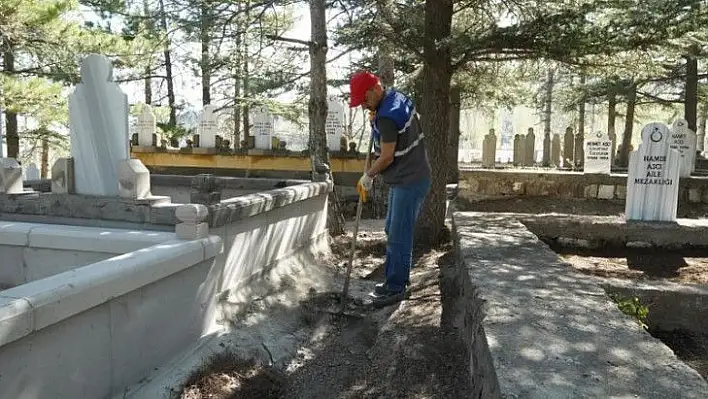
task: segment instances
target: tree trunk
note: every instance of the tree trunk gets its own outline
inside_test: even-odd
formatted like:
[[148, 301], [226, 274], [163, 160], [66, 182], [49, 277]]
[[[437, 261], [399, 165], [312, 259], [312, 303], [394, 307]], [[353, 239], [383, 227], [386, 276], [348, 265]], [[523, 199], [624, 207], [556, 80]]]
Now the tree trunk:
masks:
[[627, 167], [628, 165], [630, 148], [634, 125], [634, 117], [636, 101], [636, 85], [632, 84], [627, 95], [627, 108], [625, 124], [618, 162], [620, 166]]
[[684, 117], [688, 124], [688, 128], [695, 132], [697, 129], [697, 113], [698, 91], [698, 75], [697, 58], [693, 57], [687, 57], [687, 73], [685, 90]]
[[[167, 91], [169, 111], [169, 117], [168, 126], [172, 128], [177, 127], [176, 104], [176, 100], [174, 86], [174, 81], [171, 56], [170, 41], [168, 36], [165, 40], [163, 52], [165, 67]], [[168, 31], [167, 17], [164, 4], [164, 0], [159, 0], [160, 16], [161, 29], [165, 35], [169, 35]]]
[[[7, 157], [12, 158], [19, 159], [19, 154], [20, 150], [19, 141], [18, 116], [16, 112], [6, 109], [5, 112], [5, 121], [6, 123], [5, 136], [7, 147]], [[8, 75], [12, 75], [15, 71], [15, 58], [11, 44], [6, 42], [5, 45], [6, 51], [3, 55], [3, 71]]]
[[550, 147], [551, 139], [553, 93], [555, 81], [555, 72], [553, 68], [549, 68], [547, 75], [546, 87], [545, 87], [544, 110], [543, 116], [544, 126], [544, 144], [543, 151], [542, 166], [547, 167], [551, 165], [551, 151]]
[[242, 62], [242, 97], [246, 100], [242, 102], [243, 139], [248, 143], [250, 142], [250, 108], [248, 100], [250, 93], [250, 87], [249, 48], [248, 44], [249, 40], [248, 33], [250, 25], [250, 0], [247, 0], [245, 4], [245, 13], [243, 29], [243, 37], [242, 41], [243, 47], [241, 56]]
[[[236, 30], [235, 45], [236, 52], [235, 56], [233, 80], [234, 78], [234, 97], [233, 120], [233, 127], [234, 131], [233, 136], [233, 148], [236, 149], [241, 148], [241, 108], [242, 102], [240, 98], [241, 97], [242, 65], [243, 61], [242, 50], [242, 40], [241, 26], [237, 24]], [[242, 8], [241, 2], [237, 2], [237, 11], [240, 15]]]
[[206, 2], [202, 2], [200, 7], [201, 9], [200, 16], [201, 20], [200, 27], [200, 34], [201, 54], [200, 65], [201, 73], [202, 101], [203, 105], [209, 105], [211, 102], [210, 90], [211, 74], [210, 41], [211, 17], [211, 10]]
[[[586, 96], [583, 94], [578, 105], [578, 130], [576, 135], [575, 154], [575, 163], [576, 167], [583, 167], [584, 163], [584, 144], [585, 130], [586, 108]], [[581, 90], [585, 90], [584, 86], [586, 82], [586, 76], [584, 72], [581, 72], [580, 79]]]
[[459, 179], [458, 156], [459, 152], [460, 125], [461, 103], [461, 95], [459, 86], [453, 86], [450, 91], [449, 127], [448, 146], [447, 156], [448, 160], [447, 173], [447, 177], [446, 182], [450, 184], [454, 184], [458, 183]]
[[617, 98], [615, 92], [608, 93], [608, 118], [607, 122], [608, 126], [608, 135], [612, 142], [611, 165], [614, 165], [616, 158], [616, 147], [617, 141], [615, 125], [617, 112], [616, 113]]
[[434, 245], [440, 243], [445, 236], [447, 157], [447, 148], [449, 123], [450, 85], [453, 72], [451, 62], [451, 54], [448, 41], [450, 36], [453, 12], [453, 0], [426, 0], [425, 7], [423, 88], [420, 111], [422, 115], [422, 126], [426, 137], [425, 141], [432, 170], [432, 187], [424, 203], [417, 225], [416, 238], [422, 244]]
[[[309, 124], [309, 146], [313, 179], [315, 178], [317, 165], [322, 164], [330, 165], [327, 145], [325, 125], [328, 111], [327, 96], [327, 87], [326, 60], [328, 48], [326, 18], [326, 0], [310, 0], [311, 29], [310, 58], [311, 69], [310, 78], [310, 97], [308, 106]], [[331, 190], [329, 197], [328, 215], [327, 222], [330, 235], [340, 235], [344, 233], [344, 220], [336, 190]]]
[[49, 167], [49, 152], [50, 148], [48, 139], [46, 137], [41, 139], [42, 147], [41, 158], [40, 175], [41, 179], [46, 179], [48, 175]]
[[[145, 69], [145, 73], [146, 77], [144, 80], [144, 87], [145, 103], [149, 105], [152, 104], [152, 78], [151, 80], [152, 70], [151, 65], [147, 65]], [[145, 20], [145, 27], [148, 32], [153, 32], [153, 21], [150, 15], [150, 12], [148, 0], [143, 0], [143, 8]]]

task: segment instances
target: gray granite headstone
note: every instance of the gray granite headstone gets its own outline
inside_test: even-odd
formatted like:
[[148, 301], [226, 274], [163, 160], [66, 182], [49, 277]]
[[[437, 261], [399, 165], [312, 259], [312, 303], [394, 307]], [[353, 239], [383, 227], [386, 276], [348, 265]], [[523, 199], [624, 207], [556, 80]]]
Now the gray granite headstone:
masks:
[[524, 158], [523, 162], [524, 166], [533, 166], [535, 163], [535, 143], [536, 139], [535, 134], [533, 128], [529, 128], [525, 139]]
[[568, 127], [564, 135], [563, 144], [563, 168], [572, 168], [574, 164], [575, 141], [575, 137], [572, 127]]
[[495, 164], [496, 154], [497, 138], [494, 129], [490, 129], [490, 132], [484, 137], [483, 142], [483, 152], [482, 157], [483, 167], [488, 168], [494, 168]]
[[561, 167], [561, 140], [559, 134], [554, 134], [551, 144], [551, 162], [554, 167]]

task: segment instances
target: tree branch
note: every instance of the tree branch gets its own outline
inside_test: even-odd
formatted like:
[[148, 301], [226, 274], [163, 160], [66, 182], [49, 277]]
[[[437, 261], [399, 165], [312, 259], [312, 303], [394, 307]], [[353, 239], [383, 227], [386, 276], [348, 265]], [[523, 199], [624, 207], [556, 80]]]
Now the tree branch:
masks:
[[282, 36], [274, 35], [266, 35], [267, 38], [276, 41], [280, 41], [285, 42], [294, 43], [309, 47], [315, 44], [311, 41], [307, 41], [293, 38], [287, 38]]

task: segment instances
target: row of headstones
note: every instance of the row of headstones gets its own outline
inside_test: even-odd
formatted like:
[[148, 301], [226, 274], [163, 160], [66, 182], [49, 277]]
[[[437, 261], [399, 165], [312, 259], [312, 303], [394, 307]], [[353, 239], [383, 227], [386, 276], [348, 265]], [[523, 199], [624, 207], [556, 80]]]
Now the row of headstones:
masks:
[[[543, 165], [566, 168], [583, 167], [586, 159], [586, 148], [588, 142], [595, 142], [605, 138], [595, 135], [587, 141], [581, 134], [574, 135], [572, 127], [568, 127], [563, 138], [563, 147], [561, 153], [561, 140], [559, 134], [554, 134], [552, 139], [546, 135], [543, 141]], [[536, 138], [533, 128], [529, 128], [527, 135], [515, 134], [513, 145], [513, 166], [534, 166], [536, 162]], [[492, 168], [496, 165], [497, 138], [492, 128], [483, 140], [483, 148], [482, 161], [483, 167]], [[615, 154], [615, 138], [611, 137], [611, 153]]]
[[[274, 129], [275, 119], [267, 107], [262, 106], [255, 109], [251, 120], [252, 124], [251, 132], [254, 137], [254, 148], [264, 150], [280, 148]], [[346, 141], [342, 141], [345, 124], [345, 108], [337, 99], [331, 98], [328, 103], [328, 113], [325, 127], [327, 135], [327, 145], [331, 151], [340, 151], [346, 148]], [[206, 105], [203, 110], [198, 123], [197, 132], [199, 139], [199, 148], [215, 149], [222, 147], [222, 140], [220, 140], [218, 119], [219, 115], [217, 106], [212, 105]], [[143, 111], [137, 118], [136, 128], [137, 132], [137, 145], [143, 147], [152, 147], [161, 142], [157, 131], [156, 118], [150, 105], [143, 105]]]
[[[616, 136], [610, 136], [606, 133], [598, 132], [588, 137], [575, 136], [570, 127], [565, 132], [563, 143], [563, 156], [561, 160], [561, 149], [560, 138], [558, 134], [554, 134], [553, 139], [544, 138], [543, 149], [544, 164], [557, 167], [583, 167], [584, 173], [603, 174], [609, 174], [616, 150]], [[688, 176], [694, 171], [696, 151], [696, 134], [688, 128], [685, 120], [678, 120], [673, 124], [669, 145], [681, 153], [681, 176]], [[527, 135], [516, 135], [514, 140], [513, 163], [518, 166], [533, 166], [535, 162], [535, 136], [531, 127]], [[483, 167], [491, 168], [495, 166], [497, 140], [493, 128], [485, 137], [483, 143]]]

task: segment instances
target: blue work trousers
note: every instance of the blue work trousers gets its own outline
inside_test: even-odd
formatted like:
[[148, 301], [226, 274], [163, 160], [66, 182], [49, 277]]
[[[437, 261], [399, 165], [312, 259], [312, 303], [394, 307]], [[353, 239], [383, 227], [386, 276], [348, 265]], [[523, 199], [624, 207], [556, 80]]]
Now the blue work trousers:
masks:
[[429, 178], [425, 178], [404, 186], [392, 186], [389, 191], [387, 217], [385, 223], [385, 231], [387, 235], [387, 242], [385, 272], [387, 288], [391, 291], [399, 292], [403, 290], [409, 278], [411, 268], [415, 226], [423, 202], [430, 189], [431, 183]]

